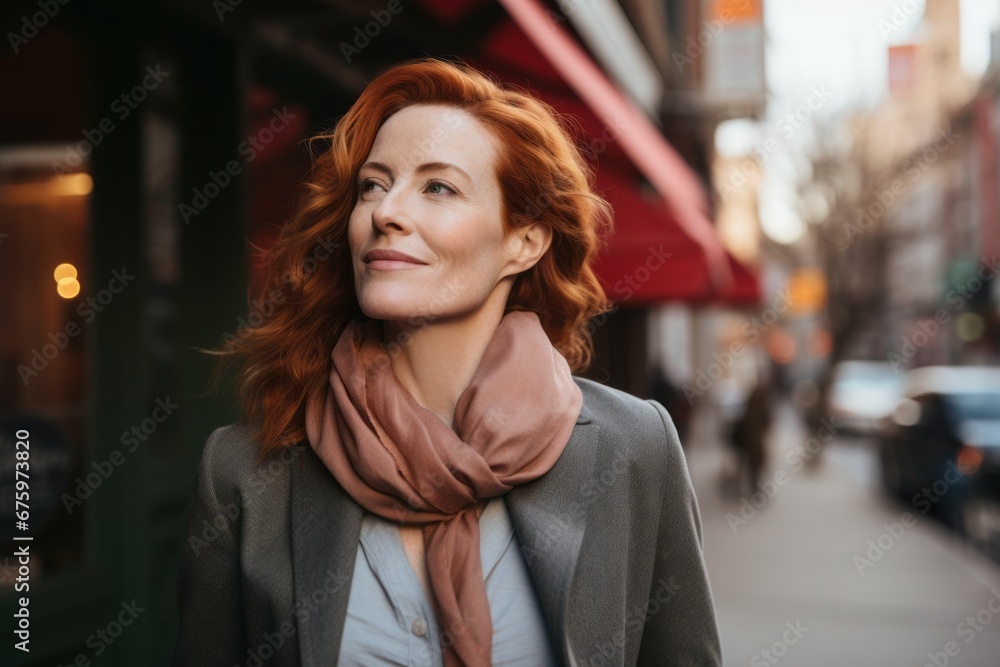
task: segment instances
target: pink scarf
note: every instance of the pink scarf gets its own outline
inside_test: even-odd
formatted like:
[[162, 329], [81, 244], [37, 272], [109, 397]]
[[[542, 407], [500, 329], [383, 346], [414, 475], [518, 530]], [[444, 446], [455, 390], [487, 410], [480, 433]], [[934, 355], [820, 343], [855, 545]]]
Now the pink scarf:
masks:
[[471, 381], [456, 402], [453, 430], [433, 412], [421, 406], [395, 376], [381, 341], [381, 320], [351, 321], [332, 351], [333, 366], [323, 402], [309, 400], [306, 410], [306, 431], [311, 445], [345, 491], [367, 511], [398, 523], [423, 525], [425, 551], [447, 667], [490, 665], [493, 627], [482, 571], [477, 507], [480, 501], [504, 494], [514, 486], [542, 477], [557, 462], [570, 438], [582, 406], [582, 395], [563, 356], [552, 346], [535, 312], [511, 311], [502, 318]]

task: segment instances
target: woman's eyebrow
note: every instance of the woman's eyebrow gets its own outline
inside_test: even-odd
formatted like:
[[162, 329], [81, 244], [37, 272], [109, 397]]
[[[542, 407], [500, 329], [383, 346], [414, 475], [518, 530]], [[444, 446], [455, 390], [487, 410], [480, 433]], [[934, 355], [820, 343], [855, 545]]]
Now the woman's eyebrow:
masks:
[[[466, 178], [470, 183], [473, 180], [464, 170], [453, 164], [442, 162], [432, 162], [419, 165], [415, 170], [416, 173], [423, 173], [431, 171], [454, 170]], [[369, 162], [362, 165], [361, 169], [367, 168], [376, 170], [388, 174], [393, 173], [387, 166], [379, 162]]]

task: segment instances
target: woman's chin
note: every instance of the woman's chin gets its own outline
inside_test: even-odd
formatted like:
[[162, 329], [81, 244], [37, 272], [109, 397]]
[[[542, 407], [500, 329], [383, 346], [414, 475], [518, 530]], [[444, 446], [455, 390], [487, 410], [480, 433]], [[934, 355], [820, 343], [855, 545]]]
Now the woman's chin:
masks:
[[420, 308], [421, 300], [396, 296], [390, 299], [380, 298], [368, 298], [360, 300], [361, 311], [369, 318], [403, 323], [427, 320], [430, 308]]

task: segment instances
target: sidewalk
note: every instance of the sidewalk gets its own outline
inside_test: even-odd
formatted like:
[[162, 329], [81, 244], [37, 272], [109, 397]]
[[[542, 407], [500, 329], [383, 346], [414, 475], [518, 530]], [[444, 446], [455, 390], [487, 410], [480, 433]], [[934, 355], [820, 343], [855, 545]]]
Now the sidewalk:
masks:
[[973, 667], [1000, 666], [1000, 568], [956, 540], [917, 509], [892, 504], [874, 487], [864, 485], [864, 476], [837, 463], [839, 458], [855, 463], [868, 452], [842, 452], [851, 445], [835, 444], [825, 453], [824, 463], [815, 474], [806, 468], [796, 471], [785, 461], [785, 454], [808, 440], [791, 411], [783, 410], [775, 421], [775, 436], [771, 441], [771, 467], [762, 479], [777, 480], [770, 499], [762, 494], [753, 499], [761, 507], [753, 516], [749, 502], [744, 507], [745, 524], [740, 522], [740, 499], [723, 498], [718, 489], [719, 472], [729, 454], [718, 441], [692, 437], [688, 459], [702, 514], [706, 556], [717, 608], [726, 665], [848, 666], [909, 667], [955, 665]]

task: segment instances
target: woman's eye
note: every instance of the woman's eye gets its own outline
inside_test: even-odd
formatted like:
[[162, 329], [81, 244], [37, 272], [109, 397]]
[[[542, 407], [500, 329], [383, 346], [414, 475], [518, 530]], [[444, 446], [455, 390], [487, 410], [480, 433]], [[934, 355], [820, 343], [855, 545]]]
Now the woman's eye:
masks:
[[[442, 188], [446, 191], [454, 194], [454, 191], [449, 187], [439, 182], [431, 182], [428, 186], [428, 191], [432, 188]], [[431, 194], [443, 194], [443, 192], [435, 192]]]
[[[371, 178], [357, 180], [356, 183], [359, 195], [367, 194], [372, 192], [374, 187], [378, 187], [378, 183], [372, 179]], [[427, 186], [427, 191], [432, 194], [444, 194], [449, 193], [454, 194], [455, 192], [451, 187], [439, 182], [430, 182]]]

